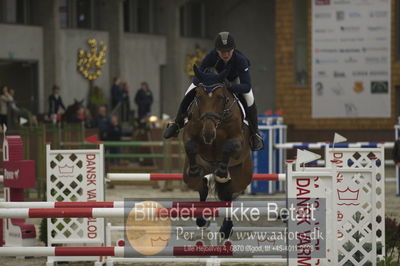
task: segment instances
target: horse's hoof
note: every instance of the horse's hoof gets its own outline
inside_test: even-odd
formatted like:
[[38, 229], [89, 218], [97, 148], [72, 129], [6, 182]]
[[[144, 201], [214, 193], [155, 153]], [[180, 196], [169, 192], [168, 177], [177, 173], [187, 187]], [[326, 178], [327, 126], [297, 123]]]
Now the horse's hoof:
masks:
[[208, 220], [204, 220], [206, 219], [200, 217], [196, 219], [196, 225], [200, 228], [205, 229], [203, 228], [208, 228], [210, 224], [210, 221]]

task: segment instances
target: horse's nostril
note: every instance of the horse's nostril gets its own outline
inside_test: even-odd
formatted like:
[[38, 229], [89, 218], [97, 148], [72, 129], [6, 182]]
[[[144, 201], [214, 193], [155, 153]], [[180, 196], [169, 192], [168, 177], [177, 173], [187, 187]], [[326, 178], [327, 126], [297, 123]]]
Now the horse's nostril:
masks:
[[204, 141], [206, 144], [210, 144], [214, 141], [215, 137], [215, 133], [214, 132], [210, 133], [212, 132], [208, 133], [205, 133], [203, 136]]

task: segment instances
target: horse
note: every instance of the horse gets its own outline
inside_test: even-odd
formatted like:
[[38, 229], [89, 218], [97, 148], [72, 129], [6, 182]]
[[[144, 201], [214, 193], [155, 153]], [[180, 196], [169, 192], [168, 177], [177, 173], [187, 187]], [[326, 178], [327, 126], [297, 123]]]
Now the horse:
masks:
[[[188, 110], [188, 120], [183, 133], [184, 146], [186, 154], [183, 176], [184, 181], [190, 189], [198, 191], [201, 201], [206, 201], [209, 191], [209, 183], [206, 175], [214, 177], [214, 191], [220, 201], [232, 201], [244, 191], [252, 180], [252, 165], [251, 150], [248, 142], [249, 136], [249, 129], [244, 123], [237, 97], [227, 89], [223, 82], [227, 75], [228, 71], [224, 71], [219, 74], [213, 73], [204, 73], [194, 66], [195, 77], [199, 82], [195, 90], [195, 98]], [[223, 238], [228, 239], [232, 231], [233, 224], [231, 218], [225, 218], [219, 232]], [[195, 220], [198, 227], [207, 227], [210, 222], [200, 217]]]

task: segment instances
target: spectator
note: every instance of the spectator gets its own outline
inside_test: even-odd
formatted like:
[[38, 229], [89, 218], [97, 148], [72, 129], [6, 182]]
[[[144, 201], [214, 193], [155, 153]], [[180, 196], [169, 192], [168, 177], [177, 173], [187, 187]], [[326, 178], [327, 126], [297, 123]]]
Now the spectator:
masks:
[[113, 109], [121, 102], [122, 98], [122, 89], [120, 86], [120, 80], [118, 77], [114, 77], [113, 82], [113, 84], [111, 88], [111, 101], [112, 99], [111, 108]]
[[56, 85], [54, 85], [52, 89], [52, 93], [49, 97], [48, 99], [49, 103], [49, 117], [53, 122], [54, 124], [57, 120], [57, 117], [63, 114], [66, 110], [66, 109], [63, 103], [62, 99], [60, 95], [60, 88]]
[[0, 98], [0, 124], [2, 128], [4, 124], [7, 125], [8, 108], [9, 106], [8, 105], [13, 101], [13, 97], [9, 94], [9, 90], [7, 86], [2, 86]]
[[98, 111], [96, 119], [96, 124], [98, 128], [98, 131], [100, 140], [107, 140], [108, 136], [108, 131], [111, 123], [110, 118], [107, 112], [107, 108], [105, 105], [101, 105], [98, 109]]
[[392, 158], [396, 166], [400, 167], [400, 139], [396, 139], [394, 143], [394, 147], [392, 151]]
[[93, 115], [95, 115], [97, 110], [100, 105], [104, 105], [105, 103], [105, 97], [101, 88], [97, 86], [94, 86], [94, 87], [90, 89], [89, 99], [88, 103], [88, 107], [93, 117]]
[[13, 89], [8, 89], [8, 92], [11, 97], [12, 97], [12, 101], [9, 102], [8, 117], [7, 121], [10, 122], [12, 127], [13, 127], [18, 124], [18, 117], [20, 110], [20, 108], [16, 105], [15, 98], [15, 90]]
[[122, 90], [121, 109], [121, 121], [126, 122], [124, 121], [129, 121], [130, 104], [129, 93], [129, 87], [127, 82], [122, 82], [121, 84]]
[[151, 111], [151, 106], [153, 102], [153, 98], [151, 90], [150, 90], [147, 82], [142, 82], [140, 86], [141, 86], [139, 90], [137, 92], [135, 96], [135, 103], [137, 104], [138, 108], [138, 119], [140, 124], [144, 123], [144, 119]]

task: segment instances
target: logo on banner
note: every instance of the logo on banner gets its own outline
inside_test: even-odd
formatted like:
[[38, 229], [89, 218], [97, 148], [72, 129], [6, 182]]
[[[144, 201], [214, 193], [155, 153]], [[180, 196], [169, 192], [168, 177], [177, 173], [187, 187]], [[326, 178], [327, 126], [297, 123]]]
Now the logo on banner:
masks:
[[339, 21], [343, 21], [345, 18], [345, 12], [343, 11], [336, 11], [336, 20]]
[[372, 51], [376, 52], [375, 51], [383, 52], [388, 51], [388, 48], [386, 47], [364, 47], [362, 48], [363, 52]]
[[375, 64], [386, 63], [388, 62], [388, 58], [384, 56], [380, 56], [382, 57], [365, 57], [365, 63], [370, 64]]
[[333, 3], [336, 4], [350, 4], [351, 0], [334, 0]]
[[352, 73], [353, 77], [364, 77], [368, 76], [368, 71], [353, 71]]
[[323, 12], [319, 13], [315, 13], [315, 18], [320, 19], [328, 19], [332, 17], [332, 14], [328, 12]]
[[320, 78], [326, 78], [327, 76], [327, 75], [326, 71], [318, 71], [317, 73], [317, 77]]
[[344, 38], [340, 38], [340, 41], [343, 42], [360, 42], [364, 41], [364, 38], [360, 37], [348, 37]]
[[388, 72], [386, 71], [370, 71], [369, 74], [371, 76], [388, 76]]
[[8, 180], [18, 180], [19, 178], [19, 170], [13, 171], [4, 170], [4, 178]]
[[354, 84], [353, 88], [354, 92], [359, 93], [360, 93], [364, 91], [363, 82], [361, 81], [355, 81]]
[[339, 51], [336, 49], [332, 49], [324, 48], [320, 49], [322, 48], [316, 48], [315, 51], [317, 53], [335, 53]]
[[338, 59], [317, 59], [315, 60], [316, 64], [329, 64], [338, 63]]
[[360, 49], [356, 48], [347, 48], [345, 49], [340, 49], [340, 53], [360, 53], [361, 51]]
[[340, 27], [341, 31], [346, 32], [358, 32], [360, 31], [360, 27], [356, 26], [342, 26]]
[[349, 18], [360, 18], [361, 17], [361, 13], [357, 12], [349, 12], [348, 15]]
[[353, 57], [350, 56], [343, 61], [346, 63], [356, 63], [359, 61], [357, 60]]
[[319, 29], [315, 29], [315, 33], [333, 33], [334, 31], [333, 29], [321, 28], [317, 28]]
[[342, 95], [344, 94], [344, 90], [340, 83], [337, 83], [336, 86], [332, 87], [331, 90], [335, 95], [340, 96], [338, 95]]
[[315, 4], [318, 5], [330, 5], [330, 0], [315, 0]]
[[388, 81], [371, 81], [371, 93], [374, 94], [387, 94], [388, 92]]
[[354, 103], [346, 103], [344, 104], [346, 116], [350, 117], [354, 117], [358, 116], [358, 110]]
[[385, 26], [369, 26], [367, 27], [369, 31], [374, 32], [379, 31], [383, 31], [387, 29], [387, 27]]
[[324, 87], [322, 82], [317, 82], [315, 85], [316, 90], [316, 94], [317, 96], [321, 96], [325, 93], [323, 93]]
[[345, 78], [346, 77], [345, 72], [334, 71], [333, 77], [334, 76], [336, 78]]
[[384, 18], [388, 17], [388, 12], [386, 11], [371, 11], [369, 14], [370, 17], [373, 18]]

